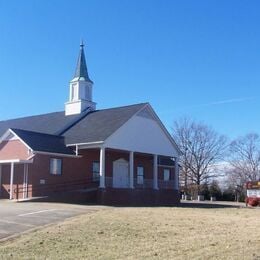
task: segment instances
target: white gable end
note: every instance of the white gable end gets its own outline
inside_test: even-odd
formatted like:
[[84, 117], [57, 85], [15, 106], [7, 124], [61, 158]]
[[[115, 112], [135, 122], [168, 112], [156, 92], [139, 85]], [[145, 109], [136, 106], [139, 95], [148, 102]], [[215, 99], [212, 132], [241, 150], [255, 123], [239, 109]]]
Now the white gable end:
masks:
[[112, 148], [132, 151], [145, 153], [162, 155], [175, 157], [176, 155], [178, 158], [178, 153], [174, 145], [156, 120], [147, 117], [135, 115], [106, 140], [105, 143], [106, 146]]

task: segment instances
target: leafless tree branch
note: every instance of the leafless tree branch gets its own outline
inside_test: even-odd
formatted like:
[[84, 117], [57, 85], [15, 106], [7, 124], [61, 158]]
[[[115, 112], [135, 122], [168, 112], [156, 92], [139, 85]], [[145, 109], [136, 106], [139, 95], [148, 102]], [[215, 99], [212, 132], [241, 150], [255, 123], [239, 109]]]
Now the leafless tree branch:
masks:
[[210, 127], [202, 123], [199, 123], [189, 119], [185, 118], [174, 122], [173, 131], [173, 136], [182, 152], [181, 160], [182, 166], [182, 177], [185, 178], [185, 181], [195, 184], [199, 186], [202, 182], [217, 176], [218, 174], [215, 170], [216, 164], [220, 162], [223, 158], [225, 154], [227, 141], [226, 137], [218, 134]]

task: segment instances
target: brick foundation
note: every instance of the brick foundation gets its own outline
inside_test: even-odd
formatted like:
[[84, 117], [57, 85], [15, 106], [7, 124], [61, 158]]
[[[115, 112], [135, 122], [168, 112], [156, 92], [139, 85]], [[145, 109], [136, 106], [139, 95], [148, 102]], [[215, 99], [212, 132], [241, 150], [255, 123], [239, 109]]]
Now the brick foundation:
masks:
[[171, 190], [167, 189], [163, 190], [143, 189], [121, 189], [107, 188], [105, 189], [99, 189], [97, 196], [97, 203], [105, 205], [113, 205], [136, 206], [177, 206], [180, 202], [180, 198], [179, 194], [177, 190]]

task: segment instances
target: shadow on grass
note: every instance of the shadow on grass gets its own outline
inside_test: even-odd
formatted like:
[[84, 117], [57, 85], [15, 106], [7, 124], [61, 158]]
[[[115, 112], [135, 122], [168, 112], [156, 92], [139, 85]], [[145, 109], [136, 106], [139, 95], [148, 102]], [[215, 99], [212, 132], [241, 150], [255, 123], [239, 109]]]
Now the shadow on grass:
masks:
[[181, 202], [178, 207], [185, 208], [203, 208], [208, 209], [225, 208], [240, 208], [241, 206], [241, 205], [233, 203], [231, 204], [227, 204], [219, 202], [215, 203], [205, 202]]

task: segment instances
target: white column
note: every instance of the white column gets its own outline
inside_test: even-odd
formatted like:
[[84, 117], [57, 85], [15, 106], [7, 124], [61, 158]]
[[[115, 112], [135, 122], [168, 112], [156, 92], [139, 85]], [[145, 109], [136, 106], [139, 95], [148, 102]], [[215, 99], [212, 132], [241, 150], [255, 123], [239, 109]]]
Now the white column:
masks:
[[153, 187], [154, 189], [158, 189], [158, 157], [159, 156], [155, 155], [153, 157]]
[[9, 199], [12, 200], [13, 198], [13, 184], [14, 170], [14, 163], [11, 163], [10, 179], [10, 195]]
[[179, 170], [178, 157], [175, 157], [175, 174], [174, 178], [175, 176], [174, 180], [175, 180], [174, 184], [174, 188], [175, 190], [179, 190]]
[[2, 166], [0, 163], [0, 196], [1, 198], [2, 186]]
[[130, 178], [130, 188], [132, 188], [133, 190], [134, 186], [134, 152], [131, 151], [129, 155], [129, 162], [130, 166], [129, 164]]
[[27, 198], [28, 196], [28, 164], [24, 164], [24, 171], [23, 186], [23, 199]]
[[29, 176], [29, 164], [26, 164], [26, 199], [28, 196], [28, 190]]
[[102, 188], [105, 188], [105, 149], [106, 148], [102, 147], [100, 149], [100, 186], [98, 187]]

